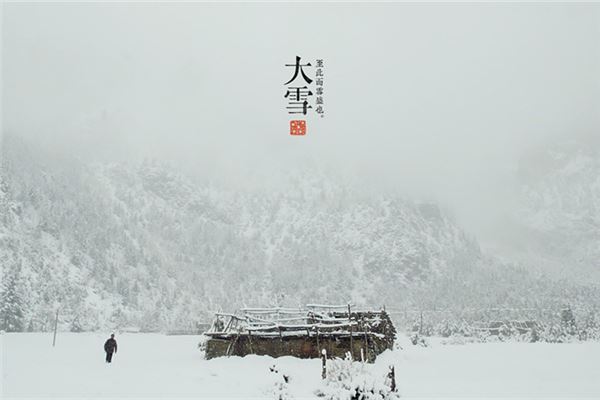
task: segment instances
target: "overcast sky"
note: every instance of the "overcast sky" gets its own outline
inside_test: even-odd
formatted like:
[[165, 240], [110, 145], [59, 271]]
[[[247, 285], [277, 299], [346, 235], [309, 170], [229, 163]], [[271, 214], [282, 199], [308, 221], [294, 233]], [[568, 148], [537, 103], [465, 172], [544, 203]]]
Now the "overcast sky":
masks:
[[[511, 207], [518, 159], [534, 148], [569, 137], [600, 134], [600, 5], [519, 4], [367, 4], [192, 4], [78, 5], [68, 4], [5, 4], [2, 24], [3, 132], [30, 137], [43, 144], [92, 159], [135, 159], [150, 156], [172, 160], [209, 176], [248, 180], [313, 159], [405, 194], [435, 199], [453, 209], [467, 227], [476, 232], [504, 217], [505, 207]], [[283, 64], [293, 62], [296, 55], [309, 59], [322, 58], [325, 63], [325, 118], [309, 118], [306, 137], [290, 137], [284, 95], [290, 72]]]

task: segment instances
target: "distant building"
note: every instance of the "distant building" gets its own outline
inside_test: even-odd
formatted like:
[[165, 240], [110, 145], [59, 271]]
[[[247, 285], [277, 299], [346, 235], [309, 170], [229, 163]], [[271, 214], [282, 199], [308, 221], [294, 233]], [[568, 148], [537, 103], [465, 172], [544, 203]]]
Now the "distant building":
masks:
[[513, 333], [524, 334], [530, 333], [534, 329], [538, 331], [542, 328], [538, 322], [531, 320], [504, 320], [502, 321], [492, 321], [478, 328], [481, 331], [487, 331], [490, 335], [495, 336], [502, 334], [509, 334]]

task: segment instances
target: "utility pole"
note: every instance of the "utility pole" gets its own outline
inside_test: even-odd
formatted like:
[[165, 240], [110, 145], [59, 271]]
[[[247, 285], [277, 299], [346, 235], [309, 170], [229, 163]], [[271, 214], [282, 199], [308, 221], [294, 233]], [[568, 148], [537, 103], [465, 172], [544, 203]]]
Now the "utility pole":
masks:
[[56, 313], [54, 328], [54, 331], [53, 342], [52, 346], [55, 347], [57, 331], [58, 320], [59, 312], [59, 308], [57, 308]]

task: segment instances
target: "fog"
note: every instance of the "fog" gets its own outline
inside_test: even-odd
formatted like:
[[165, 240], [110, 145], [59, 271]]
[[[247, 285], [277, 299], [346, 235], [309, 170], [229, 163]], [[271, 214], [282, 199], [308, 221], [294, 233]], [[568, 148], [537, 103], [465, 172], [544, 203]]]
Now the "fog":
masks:
[[[537, 149], [572, 138], [592, 138], [600, 132], [600, 10], [599, 4], [336, 4], [103, 4], [4, 4], [2, 26], [2, 133], [25, 137], [53, 150], [75, 155], [85, 160], [116, 161], [156, 158], [179, 164], [187, 171], [235, 183], [260, 182], [274, 174], [312, 162], [356, 177], [374, 190], [395, 190], [407, 196], [434, 200], [453, 211], [462, 224], [486, 242], [493, 242], [495, 229], [513, 206], [519, 162]], [[296, 54], [306, 59], [323, 58], [325, 65], [325, 118], [309, 117], [306, 137], [290, 137], [283, 95], [290, 71], [284, 64], [293, 62]]]

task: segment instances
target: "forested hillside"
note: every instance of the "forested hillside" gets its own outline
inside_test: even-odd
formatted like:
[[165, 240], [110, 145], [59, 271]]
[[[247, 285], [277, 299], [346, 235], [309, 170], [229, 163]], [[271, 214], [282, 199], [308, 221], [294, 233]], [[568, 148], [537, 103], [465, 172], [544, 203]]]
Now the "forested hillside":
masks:
[[476, 241], [465, 234], [443, 210], [434, 204], [419, 203], [393, 196], [365, 192], [316, 170], [295, 169], [276, 190], [238, 190], [184, 175], [166, 164], [151, 161], [110, 164], [85, 164], [73, 157], [40, 151], [34, 146], [8, 137], [4, 142], [0, 191], [0, 258], [4, 272], [2, 294], [14, 297], [4, 315], [13, 315], [13, 330], [51, 330], [56, 309], [60, 310], [61, 329], [88, 330], [134, 325], [150, 331], [187, 328], [218, 310], [232, 310], [243, 305], [278, 305], [295, 306], [315, 301], [401, 308], [449, 309], [497, 306], [557, 306], [587, 292], [575, 287], [573, 293], [543, 277], [533, 276], [520, 267], [501, 264], [482, 254]]

